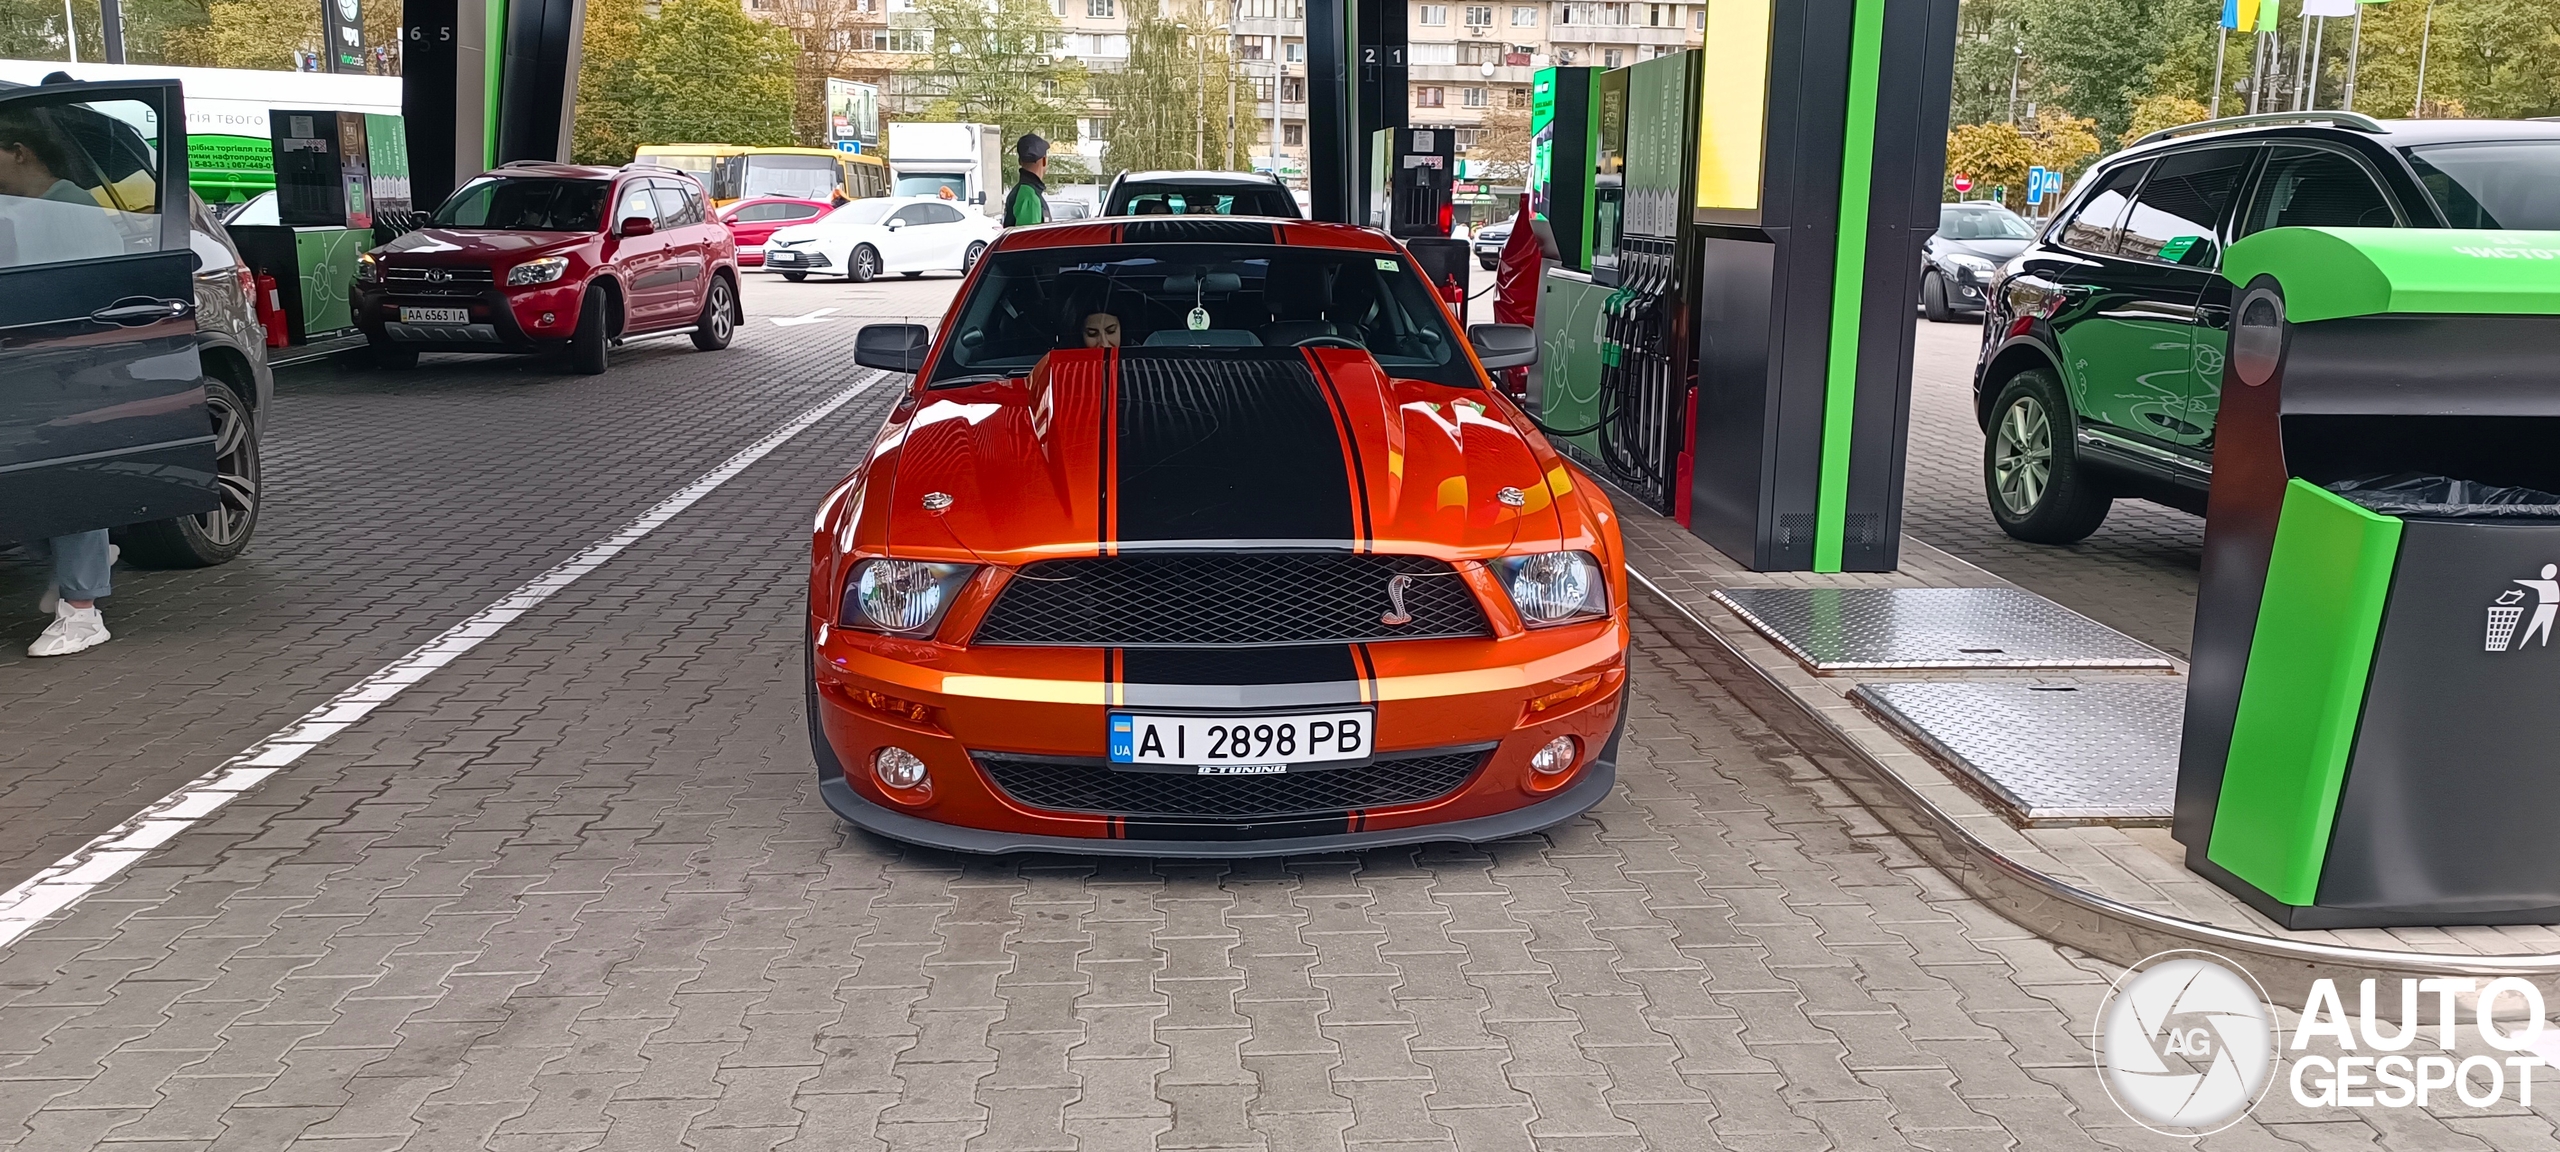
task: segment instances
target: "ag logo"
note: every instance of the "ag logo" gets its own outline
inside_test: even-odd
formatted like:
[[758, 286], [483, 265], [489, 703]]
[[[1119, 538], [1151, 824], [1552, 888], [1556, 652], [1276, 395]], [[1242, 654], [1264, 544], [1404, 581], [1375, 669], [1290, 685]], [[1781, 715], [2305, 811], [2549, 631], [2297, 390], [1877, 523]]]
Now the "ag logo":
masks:
[[[2560, 617], [2560, 578], [2560, 565], [2544, 564], [2539, 571], [2539, 579], [2520, 579], [2510, 582], [2521, 587], [2507, 589], [2489, 606], [2485, 645], [2486, 652], [2523, 651], [2538, 635], [2543, 648], [2550, 645], [2556, 616]], [[2520, 623], [2524, 632], [2520, 638], [2517, 634]]]
[[2114, 985], [2101, 1006], [2096, 1040], [2098, 1070], [2111, 1096], [2128, 1115], [2146, 1127], [2170, 1135], [2199, 1136], [2230, 1125], [2252, 1108], [2271, 1083], [2277, 1037], [2262, 989], [2227, 960], [2208, 952], [2179, 950], [2150, 957]]

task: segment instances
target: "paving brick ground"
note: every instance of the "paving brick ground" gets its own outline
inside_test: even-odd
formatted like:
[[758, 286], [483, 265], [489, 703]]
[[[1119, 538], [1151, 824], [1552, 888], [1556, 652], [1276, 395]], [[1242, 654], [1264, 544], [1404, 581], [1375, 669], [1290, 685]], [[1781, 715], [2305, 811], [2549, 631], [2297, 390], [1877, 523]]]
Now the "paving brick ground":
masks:
[[1981, 475], [1983, 436], [1972, 411], [1971, 375], [1981, 336], [1978, 325], [1927, 323], [1919, 323], [1906, 486], [1905, 531], [2042, 595], [2180, 657], [2188, 655], [2203, 534], [2202, 519], [2144, 501], [2120, 500], [2098, 532], [2079, 544], [2061, 547], [2023, 543], [2002, 533], [1988, 510]]
[[[1581, 821], [1481, 849], [1434, 847], [1238, 864], [955, 857], [851, 833], [813, 797], [798, 694], [802, 548], [810, 505], [880, 414], [885, 392], [845, 408], [603, 567], [0, 954], [0, 1147], [20, 1149], [1275, 1149], [2165, 1149], [2106, 1101], [2085, 1040], [2106, 977], [1969, 899], [1849, 802], [1823, 771], [1736, 701], [1713, 650], [1646, 607], [1620, 791]], [[255, 567], [133, 581], [121, 598], [132, 634], [85, 663], [0, 663], [1, 844], [71, 836], [49, 804], [108, 814], [170, 773], [189, 775], [642, 508], [845, 380], [845, 325], [757, 326], [727, 362], [673, 352], [593, 382], [466, 362], [389, 383], [362, 376], [289, 386], [275, 483], [310, 509], [278, 514]], [[2551, 1148], [2549, 1109], [2336, 1114], [2276, 1102], [2208, 1148]], [[445, 454], [408, 446], [438, 428]]]

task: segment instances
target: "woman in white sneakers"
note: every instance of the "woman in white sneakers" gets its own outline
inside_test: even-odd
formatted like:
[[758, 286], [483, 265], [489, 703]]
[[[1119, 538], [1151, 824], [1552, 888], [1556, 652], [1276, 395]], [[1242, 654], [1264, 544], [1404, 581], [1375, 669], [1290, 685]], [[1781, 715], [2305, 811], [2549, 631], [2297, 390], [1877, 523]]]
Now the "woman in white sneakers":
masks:
[[61, 656], [81, 652], [107, 642], [111, 637], [95, 601], [112, 593], [111, 572], [118, 550], [110, 543], [107, 529], [65, 535], [31, 543], [29, 550], [34, 559], [50, 560], [55, 584], [39, 602], [39, 610], [53, 614], [54, 620], [27, 649], [31, 657]]

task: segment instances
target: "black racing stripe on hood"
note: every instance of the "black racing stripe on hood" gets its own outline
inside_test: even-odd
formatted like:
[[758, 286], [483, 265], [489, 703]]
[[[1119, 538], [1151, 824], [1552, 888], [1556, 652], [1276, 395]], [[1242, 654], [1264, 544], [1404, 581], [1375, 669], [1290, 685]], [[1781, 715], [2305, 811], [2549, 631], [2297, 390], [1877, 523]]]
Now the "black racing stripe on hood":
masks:
[[1121, 353], [1117, 395], [1117, 540], [1123, 542], [1178, 540], [1350, 540], [1355, 538], [1354, 506], [1341, 438], [1332, 407], [1296, 349], [1223, 348], [1190, 350], [1140, 349]]

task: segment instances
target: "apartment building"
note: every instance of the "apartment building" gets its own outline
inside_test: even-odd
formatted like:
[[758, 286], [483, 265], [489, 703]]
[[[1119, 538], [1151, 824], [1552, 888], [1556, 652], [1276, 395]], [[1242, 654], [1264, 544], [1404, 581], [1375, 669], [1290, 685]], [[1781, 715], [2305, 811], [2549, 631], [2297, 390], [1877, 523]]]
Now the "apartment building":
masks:
[[[1707, 12], [1703, 2], [1646, 3], [1629, 0], [1486, 0], [1476, 2], [1408, 4], [1410, 123], [1453, 130], [1463, 157], [1491, 125], [1514, 124], [1529, 105], [1529, 88], [1536, 70], [1552, 66], [1619, 67], [1700, 44]], [[1237, 108], [1237, 130], [1253, 139], [1256, 166], [1275, 166], [1294, 181], [1303, 181], [1307, 155], [1305, 0], [1207, 0], [1214, 20], [1219, 9], [1253, 100]], [[820, 6], [843, 15], [829, 26], [826, 41], [855, 50], [846, 57], [847, 78], [888, 77], [892, 82], [904, 60], [924, 48], [922, 38], [900, 15], [913, 12], [913, 0], [742, 0], [752, 15], [794, 25]], [[1138, 3], [1188, 4], [1191, 0], [1049, 0], [1061, 26], [1059, 52], [1097, 70], [1117, 67], [1128, 57], [1128, 6]], [[1081, 149], [1100, 171], [1099, 125], [1111, 110], [1097, 105], [1080, 125]]]

